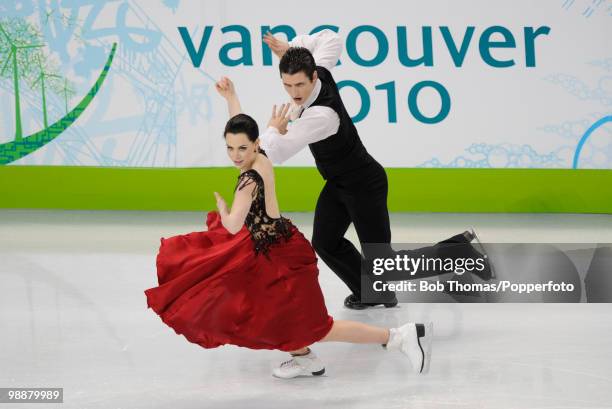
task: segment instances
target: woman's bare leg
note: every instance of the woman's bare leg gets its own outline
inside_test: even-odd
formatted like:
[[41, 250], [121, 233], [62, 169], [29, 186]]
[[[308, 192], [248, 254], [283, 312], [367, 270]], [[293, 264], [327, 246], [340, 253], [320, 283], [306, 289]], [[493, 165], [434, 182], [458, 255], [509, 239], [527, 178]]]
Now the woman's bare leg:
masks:
[[387, 328], [378, 327], [354, 321], [342, 320], [335, 320], [330, 331], [320, 342], [342, 342], [371, 344], [386, 344], [389, 338], [389, 329]]
[[[360, 322], [341, 320], [336, 320], [329, 332], [320, 342], [339, 342], [373, 344], [383, 344], [388, 350], [399, 350], [409, 359], [414, 372], [418, 374], [424, 374], [428, 372], [431, 355], [431, 343], [433, 332], [433, 323], [424, 324], [409, 322], [397, 328], [390, 329], [368, 325]], [[290, 378], [303, 375], [322, 375], [326, 372], [324, 365], [309, 347], [290, 352], [295, 358], [285, 362], [273, 371], [274, 376], [282, 378]]]
[[[370, 325], [355, 321], [341, 320], [335, 320], [330, 331], [320, 342], [345, 342], [352, 343], [375, 344], [386, 344], [389, 338], [389, 329]], [[309, 354], [309, 347], [289, 352], [292, 356]]]

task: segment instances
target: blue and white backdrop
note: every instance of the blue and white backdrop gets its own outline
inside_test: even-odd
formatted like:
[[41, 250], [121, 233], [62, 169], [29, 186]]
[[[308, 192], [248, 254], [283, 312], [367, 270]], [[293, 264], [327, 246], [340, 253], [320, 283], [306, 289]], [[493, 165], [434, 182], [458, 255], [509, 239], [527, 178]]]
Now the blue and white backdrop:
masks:
[[[118, 49], [105, 82], [83, 114], [57, 138], [10, 165], [47, 165], [164, 167], [228, 166], [221, 133], [228, 114], [223, 101], [214, 91], [214, 81], [224, 74], [235, 81], [244, 110], [265, 126], [272, 104], [287, 101], [278, 76], [277, 61], [260, 39], [268, 28], [284, 37], [329, 28], [338, 31], [345, 45], [339, 65], [333, 69], [344, 99], [368, 150], [386, 167], [575, 168], [612, 169], [612, 0], [467, 1], [441, 0], [357, 2], [312, 0], [305, 2], [226, 0], [195, 1], [175, 0], [106, 1], [80, 0], [0, 1], [0, 23], [7, 27], [22, 19], [39, 32], [45, 55], [71, 85], [70, 94], [57, 87], [46, 92], [46, 108], [50, 123], [58, 119], [85, 95], [100, 74], [114, 42]], [[0, 63], [6, 68], [0, 78], [0, 145], [15, 139], [15, 84], [10, 72], [10, 43], [0, 43]], [[20, 108], [24, 138], [44, 127], [38, 82], [19, 79]], [[290, 166], [314, 165], [307, 149], [284, 164]]]

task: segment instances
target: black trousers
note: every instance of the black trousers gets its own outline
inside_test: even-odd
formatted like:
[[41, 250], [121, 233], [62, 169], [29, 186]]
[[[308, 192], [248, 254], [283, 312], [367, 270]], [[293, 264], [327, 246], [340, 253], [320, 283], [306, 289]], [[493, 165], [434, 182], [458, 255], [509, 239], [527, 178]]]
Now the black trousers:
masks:
[[[360, 243], [391, 243], [391, 231], [387, 204], [388, 188], [388, 179], [384, 169], [377, 161], [367, 166], [339, 177], [327, 180], [321, 192], [317, 202], [314, 219], [312, 245], [319, 256], [356, 296], [361, 298], [361, 278], [362, 256], [355, 246], [344, 236], [350, 224], [354, 224]], [[433, 246], [409, 252], [413, 255], [422, 254], [442, 256], [446, 252], [444, 244], [469, 243], [462, 234], [458, 234]], [[432, 272], [428, 275], [442, 274], [446, 272]], [[452, 257], [457, 257], [461, 254], [451, 254]]]

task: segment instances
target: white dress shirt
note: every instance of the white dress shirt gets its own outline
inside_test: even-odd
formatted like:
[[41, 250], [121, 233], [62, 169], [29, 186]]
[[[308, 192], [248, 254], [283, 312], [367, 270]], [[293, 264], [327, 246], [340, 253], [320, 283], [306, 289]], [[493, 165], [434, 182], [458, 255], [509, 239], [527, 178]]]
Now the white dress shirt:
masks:
[[[307, 145], [324, 139], [337, 133], [340, 123], [340, 119], [334, 110], [325, 106], [309, 107], [317, 98], [321, 89], [321, 83], [318, 78], [310, 95], [300, 107], [292, 103], [291, 116], [292, 122], [289, 124], [287, 134], [281, 135], [276, 127], [268, 127], [260, 136], [260, 145], [265, 151], [269, 159], [274, 163], [282, 163], [297, 153]], [[338, 34], [331, 30], [327, 29], [311, 35], [301, 35], [294, 38], [289, 44], [293, 47], [305, 47], [312, 53], [317, 65], [322, 66], [330, 70], [336, 65], [342, 51], [342, 43]], [[298, 115], [303, 111], [301, 117]]]

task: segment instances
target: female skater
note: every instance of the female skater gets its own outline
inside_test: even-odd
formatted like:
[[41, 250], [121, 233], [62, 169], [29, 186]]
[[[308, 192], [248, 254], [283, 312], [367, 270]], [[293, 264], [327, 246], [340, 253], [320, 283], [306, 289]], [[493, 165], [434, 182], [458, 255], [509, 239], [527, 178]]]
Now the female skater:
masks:
[[[226, 100], [231, 117], [224, 130], [228, 156], [240, 171], [231, 210], [220, 195], [215, 192], [218, 210], [209, 212], [207, 218], [208, 231], [191, 233], [162, 239], [157, 259], [158, 286], [145, 291], [148, 304], [165, 323], [188, 340], [205, 348], [211, 348], [229, 344], [255, 349], [276, 349], [289, 352], [292, 358], [273, 369], [273, 376], [286, 379], [306, 375], [322, 375], [326, 368], [309, 346], [314, 343], [327, 341], [382, 344], [387, 350], [399, 350], [408, 357], [414, 371], [419, 374], [427, 373], [431, 354], [432, 324], [408, 323], [398, 328], [381, 328], [353, 321], [335, 320], [328, 314], [318, 281], [317, 259], [311, 244], [292, 223], [281, 215], [276, 197], [272, 163], [259, 148], [258, 127], [253, 118], [243, 114], [232, 82], [225, 77], [215, 85], [218, 91]], [[270, 124], [286, 130], [288, 103], [278, 110], [274, 107]]]

